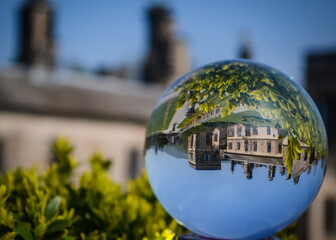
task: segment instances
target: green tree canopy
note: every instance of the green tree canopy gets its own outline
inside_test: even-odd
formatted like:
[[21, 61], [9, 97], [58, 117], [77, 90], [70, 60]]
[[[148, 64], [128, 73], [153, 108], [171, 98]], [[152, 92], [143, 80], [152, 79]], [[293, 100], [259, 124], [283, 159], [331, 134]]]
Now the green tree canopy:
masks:
[[[326, 135], [322, 120], [313, 102], [307, 93], [284, 74], [276, 70], [266, 66], [245, 61], [233, 61], [229, 62], [221, 62], [208, 65], [192, 73], [189, 78], [186, 78], [174, 89], [180, 93], [177, 105], [177, 109], [181, 108], [187, 101], [191, 107], [197, 105], [196, 116], [206, 113], [218, 106], [221, 108], [221, 117], [229, 116], [237, 107], [244, 106], [248, 109], [260, 113], [263, 118], [272, 120], [275, 126], [286, 130], [289, 138], [294, 140], [289, 145], [294, 144], [299, 147], [291, 147], [288, 149], [293, 151], [291, 155], [286, 157], [286, 165], [290, 168], [295, 158], [301, 150], [300, 145], [297, 141], [303, 142], [313, 148], [323, 156], [327, 156], [327, 148]], [[195, 115], [187, 117], [188, 118], [195, 118]]]

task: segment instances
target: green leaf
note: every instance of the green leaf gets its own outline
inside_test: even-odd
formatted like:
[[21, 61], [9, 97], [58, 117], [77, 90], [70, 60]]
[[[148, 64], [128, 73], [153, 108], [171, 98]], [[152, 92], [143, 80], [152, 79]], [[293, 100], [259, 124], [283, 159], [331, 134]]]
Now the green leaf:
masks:
[[54, 216], [59, 207], [61, 201], [61, 197], [57, 196], [58, 197], [53, 198], [48, 204], [46, 208], [45, 215], [46, 219], [49, 220]]
[[12, 233], [7, 233], [1, 237], [0, 236], [0, 240], [14, 240], [15, 238], [16, 233], [14, 232], [10, 232]]
[[64, 220], [57, 220], [52, 223], [52, 225], [51, 223], [47, 229], [46, 234], [54, 233], [60, 231], [65, 230], [68, 226], [69, 228], [70, 222], [68, 220], [62, 219]]
[[261, 80], [261, 81], [269, 85], [274, 86], [274, 84], [270, 79], [266, 78], [264, 79]]
[[227, 70], [229, 67], [229, 65], [224, 65], [222, 68], [223, 70]]
[[23, 226], [18, 226], [20, 227], [17, 227], [16, 231], [18, 235], [20, 235], [23, 239], [28, 240], [34, 240], [34, 238], [31, 232], [27, 228]]
[[1, 185], [0, 188], [0, 196], [3, 197], [6, 193], [6, 186], [5, 185]]
[[62, 239], [64, 240], [75, 240], [78, 238], [71, 236], [67, 236]]
[[240, 86], [240, 91], [243, 92], [247, 92], [249, 90], [247, 84], [245, 84], [245, 83]]

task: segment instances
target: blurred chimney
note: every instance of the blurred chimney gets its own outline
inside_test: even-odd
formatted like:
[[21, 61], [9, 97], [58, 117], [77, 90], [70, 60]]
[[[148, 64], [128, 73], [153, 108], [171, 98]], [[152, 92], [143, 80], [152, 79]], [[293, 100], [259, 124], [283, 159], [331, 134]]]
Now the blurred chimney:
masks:
[[251, 59], [252, 55], [251, 57], [251, 50], [249, 45], [247, 44], [243, 44], [241, 47], [239, 55], [239, 58], [246, 59]]
[[252, 58], [251, 41], [249, 32], [248, 32], [245, 30], [240, 33], [240, 47], [238, 57], [244, 59], [250, 59]]
[[45, 0], [28, 0], [23, 5], [19, 14], [19, 22], [20, 26], [19, 31], [20, 41], [19, 45], [18, 62], [26, 66], [34, 66], [53, 67], [55, 64], [55, 52], [53, 28], [54, 13], [49, 3]]
[[187, 49], [185, 44], [181, 39], [177, 38], [176, 34], [174, 30], [174, 26], [170, 11], [165, 6], [152, 6], [148, 12], [148, 18], [150, 37], [150, 48], [145, 63], [143, 71], [143, 80], [148, 83], [155, 83], [166, 84], [190, 70], [190, 61], [188, 57]]

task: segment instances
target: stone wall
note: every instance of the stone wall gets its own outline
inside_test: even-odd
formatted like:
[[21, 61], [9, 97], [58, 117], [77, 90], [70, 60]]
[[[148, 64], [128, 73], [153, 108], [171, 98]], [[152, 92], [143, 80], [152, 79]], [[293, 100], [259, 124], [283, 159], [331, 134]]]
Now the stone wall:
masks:
[[18, 166], [28, 167], [34, 164], [39, 168], [46, 168], [52, 161], [51, 143], [59, 136], [65, 136], [75, 147], [74, 155], [80, 163], [78, 171], [82, 171], [88, 168], [88, 159], [91, 154], [98, 150], [102, 153], [104, 157], [110, 158], [113, 162], [111, 172], [112, 178], [118, 182], [125, 183], [129, 177], [133, 177], [134, 171], [138, 172], [145, 166], [142, 157], [146, 127], [143, 125], [130, 123], [82, 119], [42, 116], [38, 115], [18, 114], [2, 112], [0, 115], [0, 138], [2, 142], [2, 155], [0, 164], [2, 171], [14, 168]]

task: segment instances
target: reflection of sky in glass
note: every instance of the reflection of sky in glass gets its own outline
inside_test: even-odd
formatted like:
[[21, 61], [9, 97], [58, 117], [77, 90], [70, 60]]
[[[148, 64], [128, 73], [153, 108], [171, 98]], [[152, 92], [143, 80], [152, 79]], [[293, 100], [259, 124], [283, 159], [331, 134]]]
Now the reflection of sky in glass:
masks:
[[202, 170], [198, 171], [190, 167], [187, 158], [177, 158], [158, 150], [157, 156], [152, 148], [146, 152], [146, 165], [150, 181], [155, 194], [166, 209], [172, 216], [181, 222], [189, 229], [201, 235], [220, 238], [243, 239], [247, 237], [261, 238], [275, 233], [293, 221], [306, 209], [317, 193], [323, 179], [322, 161], [318, 161], [317, 166], [312, 166], [311, 174], [307, 176], [307, 171], [301, 174], [299, 183], [295, 186], [292, 179], [286, 180], [286, 175], [281, 176], [277, 166], [274, 181], [268, 181], [268, 171], [266, 167], [258, 167], [253, 169], [253, 179], [246, 179], [242, 165], [237, 164], [232, 174], [230, 162], [222, 162], [222, 170]]

